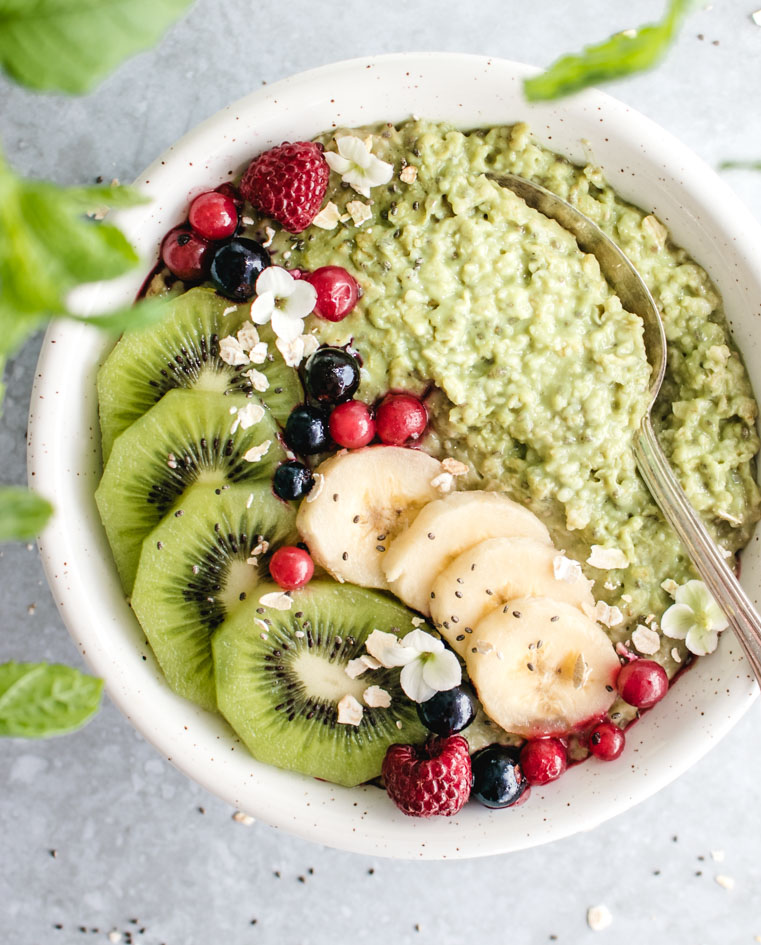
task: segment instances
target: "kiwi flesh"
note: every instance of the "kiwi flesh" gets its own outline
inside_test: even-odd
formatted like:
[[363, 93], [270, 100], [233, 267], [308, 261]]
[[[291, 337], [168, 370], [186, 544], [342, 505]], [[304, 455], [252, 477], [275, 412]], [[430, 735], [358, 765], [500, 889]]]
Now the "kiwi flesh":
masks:
[[[116, 439], [95, 497], [125, 591], [131, 593], [143, 541], [190, 487], [199, 481], [215, 489], [238, 482], [250, 483], [270, 479], [275, 468], [285, 457], [274, 421], [266, 409], [260, 421], [244, 429], [240, 424], [233, 434], [234, 417], [229, 410], [247, 406], [252, 402], [239, 394], [222, 397], [215, 393], [175, 389], [170, 391], [152, 408]], [[260, 459], [250, 462], [243, 457], [248, 451], [267, 440], [270, 446]]]
[[260, 582], [269, 580], [268, 564], [272, 553], [280, 546], [298, 541], [293, 507], [276, 498], [268, 484], [224, 486], [216, 490], [200, 484], [190, 488], [173, 512], [162, 520], [144, 541], [130, 603], [170, 685], [176, 692], [209, 710], [217, 709], [211, 647], [212, 633], [255, 589]]
[[[257, 760], [350, 787], [379, 776], [387, 747], [394, 743], [420, 743], [427, 734], [417, 715], [415, 704], [404, 695], [399, 684], [399, 669], [376, 669], [352, 680], [344, 671], [348, 661], [364, 654], [364, 642], [374, 628], [403, 635], [412, 630], [415, 613], [384, 594], [345, 584], [314, 580], [301, 590], [290, 592], [293, 603], [288, 611], [261, 606], [261, 597], [280, 588], [262, 585], [219, 628], [212, 639], [219, 709]], [[370, 708], [365, 705], [360, 725], [350, 725], [337, 722], [337, 703], [349, 693], [362, 705], [364, 690], [376, 685], [390, 693], [390, 708]]]
[[[278, 423], [284, 423], [293, 407], [304, 398], [297, 372], [286, 365], [274, 346], [275, 338], [269, 326], [257, 326], [259, 338], [268, 345], [268, 358], [261, 364], [229, 365], [220, 358], [220, 340], [227, 336], [235, 336], [244, 324], [250, 324], [250, 305], [237, 305], [206, 288], [194, 288], [168, 302], [169, 314], [158, 323], [142, 330], [125, 333], [113, 349], [99, 371], [97, 379], [103, 458], [107, 460], [116, 437], [153, 406], [169, 390], [180, 388], [256, 397], [269, 407]], [[266, 390], [257, 393], [246, 373], [252, 368], [265, 375], [268, 385]]]

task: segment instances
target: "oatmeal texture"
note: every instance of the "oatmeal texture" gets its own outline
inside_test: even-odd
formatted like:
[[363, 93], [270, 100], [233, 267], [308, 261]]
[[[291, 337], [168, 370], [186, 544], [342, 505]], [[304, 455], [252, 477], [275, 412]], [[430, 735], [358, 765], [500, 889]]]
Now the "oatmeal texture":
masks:
[[[443, 124], [412, 120], [399, 125], [336, 131], [320, 139], [329, 151], [343, 134], [372, 135], [372, 152], [395, 167], [390, 183], [373, 189], [361, 225], [355, 223], [357, 194], [333, 172], [327, 196], [342, 218], [332, 230], [312, 226], [296, 238], [280, 230], [272, 242], [273, 262], [290, 268], [341, 265], [354, 274], [364, 290], [356, 310], [337, 325], [313, 318], [306, 322], [324, 344], [353, 344], [364, 362], [359, 396], [368, 402], [392, 388], [428, 393], [433, 426], [424, 446], [435, 454], [459, 458], [471, 465], [470, 487], [500, 488], [533, 510], [548, 526], [556, 545], [581, 562], [598, 598], [620, 608], [625, 620], [609, 630], [613, 641], [629, 641], [637, 622], [649, 616], [652, 629], [671, 600], [660, 585], [669, 578], [680, 584], [695, 576], [680, 544], [637, 475], [630, 441], [647, 402], [648, 369], [639, 318], [625, 311], [600, 272], [596, 258], [582, 253], [569, 233], [484, 176], [507, 171], [535, 180], [577, 206], [620, 245], [643, 275], [662, 311], [669, 345], [668, 374], [653, 418], [659, 437], [687, 494], [729, 557], [747, 541], [760, 512], [754, 472], [756, 406], [744, 365], [729, 335], [719, 296], [704, 270], [670, 240], [657, 218], [621, 200], [593, 166], [577, 167], [537, 144], [525, 124], [463, 133]], [[593, 545], [622, 552], [629, 566], [600, 569], [586, 563]], [[686, 653], [682, 644], [664, 638], [654, 657], [673, 675]]]

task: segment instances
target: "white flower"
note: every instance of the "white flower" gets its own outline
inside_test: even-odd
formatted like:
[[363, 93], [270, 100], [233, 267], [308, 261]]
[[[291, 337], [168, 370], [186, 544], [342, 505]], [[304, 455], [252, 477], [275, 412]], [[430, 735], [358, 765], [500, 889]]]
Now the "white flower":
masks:
[[381, 160], [372, 154], [366, 142], [355, 136], [346, 135], [336, 140], [338, 152], [326, 152], [325, 157], [330, 167], [341, 176], [342, 181], [349, 184], [356, 191], [364, 197], [370, 197], [370, 188], [390, 182], [394, 166]]
[[677, 639], [684, 639], [687, 647], [694, 654], [700, 656], [713, 652], [718, 645], [718, 634], [729, 625], [726, 617], [715, 601], [704, 583], [698, 580], [690, 580], [676, 590], [674, 596], [676, 603], [666, 610], [661, 619], [661, 629], [667, 636]]
[[285, 269], [275, 266], [271, 266], [264, 269], [257, 279], [256, 286], [257, 296], [251, 306], [251, 318], [254, 323], [260, 325], [270, 322], [273, 330], [277, 337], [285, 341], [293, 341], [301, 335], [303, 330], [303, 320], [314, 310], [317, 294], [312, 284], [302, 280], [297, 280]]
[[415, 629], [400, 639], [393, 634], [374, 629], [366, 641], [366, 650], [386, 668], [401, 667], [400, 682], [402, 689], [409, 698], [416, 702], [424, 702], [437, 692], [452, 689], [461, 682], [461, 668], [455, 654], [445, 648], [443, 642], [422, 630]]

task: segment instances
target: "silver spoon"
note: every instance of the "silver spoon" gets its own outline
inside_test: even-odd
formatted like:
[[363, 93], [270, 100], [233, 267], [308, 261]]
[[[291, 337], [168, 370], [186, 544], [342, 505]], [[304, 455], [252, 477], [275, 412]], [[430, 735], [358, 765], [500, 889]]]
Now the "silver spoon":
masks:
[[632, 441], [639, 472], [660, 509], [683, 543], [697, 571], [723, 611], [740, 642], [757, 680], [761, 685], [761, 619], [721, 552], [688, 500], [657, 440], [652, 424], [651, 411], [662, 384], [666, 366], [666, 339], [660, 314], [649, 290], [627, 256], [587, 217], [571, 205], [543, 187], [515, 175], [488, 175], [497, 183], [513, 191], [528, 205], [555, 220], [575, 237], [581, 250], [596, 257], [603, 273], [627, 310], [639, 316], [644, 324], [644, 341], [647, 357], [652, 369], [649, 387], [650, 401]]

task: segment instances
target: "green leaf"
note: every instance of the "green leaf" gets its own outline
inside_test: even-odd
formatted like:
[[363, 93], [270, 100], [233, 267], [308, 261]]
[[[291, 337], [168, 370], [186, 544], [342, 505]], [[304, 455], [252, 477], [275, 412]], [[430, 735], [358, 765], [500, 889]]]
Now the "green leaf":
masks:
[[53, 511], [49, 502], [22, 487], [0, 486], [0, 541], [15, 540], [26, 540], [34, 537], [40, 533]]
[[165, 30], [189, 8], [192, 0], [0, 0], [0, 65], [19, 82], [35, 89], [82, 93], [87, 91], [128, 57], [153, 45]]
[[125, 331], [132, 331], [146, 327], [160, 320], [167, 312], [167, 304], [170, 296], [157, 296], [141, 300], [135, 304], [94, 316], [83, 316], [69, 315], [76, 320], [88, 323], [114, 334], [120, 334]]
[[719, 170], [726, 170], [739, 169], [748, 170], [761, 171], [761, 160], [756, 161], [750, 160], [724, 160], [719, 165]]
[[524, 81], [524, 94], [529, 101], [556, 99], [598, 84], [646, 70], [657, 64], [665, 54], [678, 32], [684, 17], [689, 11], [695, 0], [670, 0], [666, 13], [660, 22], [614, 35], [601, 43], [587, 47], [580, 53], [563, 56], [550, 66], [544, 73]]
[[[130, 189], [116, 186], [98, 187], [61, 188], [47, 182], [26, 180], [15, 175], [0, 156], [0, 357], [10, 353], [33, 331], [49, 318], [68, 315], [66, 299], [68, 293], [79, 284], [117, 277], [131, 269], [138, 261], [138, 256], [124, 235], [113, 225], [85, 217], [84, 210], [95, 211], [108, 205], [126, 207], [141, 203], [145, 198]], [[121, 323], [130, 324], [130, 320], [123, 314], [95, 316], [93, 322], [117, 332]], [[157, 317], [155, 306], [148, 306], [143, 314], [134, 315], [135, 321]]]
[[72, 731], [87, 722], [98, 709], [103, 685], [102, 681], [82, 673], [74, 668], [58, 664], [9, 662], [0, 665], [0, 736], [34, 738], [47, 737]]

